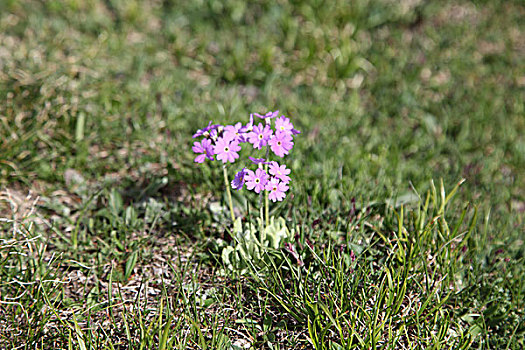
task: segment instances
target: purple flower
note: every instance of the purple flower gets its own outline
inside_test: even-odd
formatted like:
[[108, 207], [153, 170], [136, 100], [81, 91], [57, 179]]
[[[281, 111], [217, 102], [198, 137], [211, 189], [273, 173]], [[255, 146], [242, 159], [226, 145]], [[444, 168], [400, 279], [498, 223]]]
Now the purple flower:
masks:
[[268, 181], [269, 176], [267, 174], [263, 169], [257, 169], [256, 172], [250, 171], [252, 170], [247, 170], [247, 174], [245, 176], [247, 188], [248, 190], [252, 190], [253, 189], [256, 193], [260, 193], [263, 189], [264, 190], [266, 185]]
[[[217, 140], [221, 135], [221, 134], [223, 131], [223, 126], [221, 125], [213, 125], [213, 127], [209, 132], [209, 136], [212, 140], [217, 141]], [[206, 134], [205, 135], [206, 137]]]
[[212, 121], [210, 121], [207, 127], [206, 127], [202, 129], [197, 130], [197, 132], [193, 135], [193, 139], [194, 138], [207, 134], [205, 133], [211, 130], [217, 129], [221, 125], [212, 125]]
[[196, 133], [191, 137], [195, 138], [201, 136], [207, 131], [211, 128], [212, 122], [213, 121], [210, 121], [207, 127], [206, 127], [202, 129], [198, 129]]
[[248, 141], [252, 144], [254, 148], [261, 149], [262, 147], [267, 145], [273, 133], [269, 125], [264, 126], [260, 123], [254, 127], [252, 132], [248, 133]]
[[286, 165], [280, 165], [276, 162], [274, 161], [270, 163], [269, 169], [269, 173], [282, 181], [283, 183], [288, 184], [291, 178], [287, 175], [290, 174], [291, 170], [286, 168]]
[[281, 116], [275, 120], [275, 127], [276, 131], [288, 132], [291, 133], [293, 129], [293, 125], [290, 121], [290, 119], [285, 117], [286, 116]]
[[249, 133], [253, 131], [253, 114], [250, 114], [250, 119], [249, 123], [244, 126], [241, 127], [240, 130], [239, 130], [243, 139], [243, 142], [248, 142], [249, 134]]
[[280, 157], [284, 157], [284, 155], [288, 154], [293, 147], [294, 143], [293, 143], [291, 134], [281, 131], [277, 131], [275, 135], [271, 138], [269, 142], [271, 149], [276, 155]]
[[250, 121], [248, 122], [246, 126], [242, 127], [240, 131], [244, 133], [248, 133], [252, 131], [253, 129], [253, 125], [254, 123], [253, 118], [253, 114], [250, 114]]
[[203, 163], [206, 157], [207, 158], [213, 161], [213, 147], [211, 144], [211, 140], [207, 139], [203, 139], [202, 142], [194, 142], [194, 144], [192, 148], [193, 152], [198, 153], [203, 153], [196, 157], [194, 161], [198, 163]]
[[267, 182], [265, 189], [269, 191], [270, 193], [269, 192], [268, 198], [274, 202], [277, 201], [281, 201], [286, 197], [285, 193], [288, 189], [289, 187], [287, 185], [280, 181], [276, 178], [272, 178], [269, 182]]
[[245, 177], [248, 172], [247, 172], [246, 168], [244, 168], [236, 174], [233, 181], [231, 183], [232, 188], [233, 188], [237, 190], [243, 189], [242, 188], [245, 182]]
[[290, 121], [290, 119], [285, 117], [286, 116], [281, 116], [280, 118], [276, 119], [275, 124], [276, 131], [288, 132], [294, 135], [300, 134], [301, 132], [295, 129], [294, 129], [293, 125]]
[[242, 130], [242, 123], [238, 122], [237, 124], [233, 125], [229, 125], [225, 126], [224, 130], [224, 134], [223, 136], [225, 139], [232, 140], [240, 142], [246, 142]]
[[257, 113], [253, 113], [256, 114], [254, 115], [262, 119], [268, 119], [268, 120], [273, 118], [277, 116], [279, 112], [279, 110], [276, 110], [278, 111], [272, 112], [271, 111], [267, 113], [263, 116]]
[[240, 156], [236, 153], [241, 150], [241, 147], [239, 146], [237, 141], [228, 140], [223, 138], [219, 138], [214, 148], [214, 152], [217, 156], [217, 159], [223, 161], [223, 163], [230, 162], [232, 163]]
[[250, 156], [249, 158], [253, 163], [258, 165], [261, 164], [270, 164], [270, 162], [265, 162], [267, 161], [263, 158], [255, 158]]

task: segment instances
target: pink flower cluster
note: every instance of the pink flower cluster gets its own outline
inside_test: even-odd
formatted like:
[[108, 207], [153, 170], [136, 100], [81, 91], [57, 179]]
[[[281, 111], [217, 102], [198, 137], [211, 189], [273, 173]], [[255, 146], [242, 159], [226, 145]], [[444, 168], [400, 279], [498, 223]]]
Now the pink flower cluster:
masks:
[[[231, 184], [234, 189], [240, 190], [246, 184], [247, 189], [259, 193], [265, 190], [269, 192], [268, 198], [274, 202], [277, 201], [281, 201], [286, 197], [285, 193], [289, 188], [290, 177], [288, 176], [292, 170], [286, 168], [286, 165], [281, 165], [275, 161], [269, 162], [269, 175], [261, 166], [254, 171], [244, 168], [236, 174], [234, 179]], [[263, 161], [265, 159], [259, 159]]]
[[[279, 110], [262, 115], [255, 113], [250, 116], [250, 121], [245, 125], [239, 122], [234, 125], [215, 125], [210, 122], [208, 126], [196, 132], [192, 138], [203, 137], [202, 141], [194, 143], [192, 149], [197, 155], [194, 162], [203, 163], [206, 159], [213, 160], [221, 160], [223, 164], [233, 163], [238, 159], [242, 144], [251, 144], [254, 150], [266, 149], [266, 158], [270, 157], [270, 150], [276, 156], [282, 158], [290, 152], [294, 145], [293, 137], [301, 133], [295, 129], [289, 119], [282, 115], [277, 118]], [[231, 184], [234, 189], [240, 190], [246, 184], [247, 189], [257, 192], [268, 191], [268, 198], [273, 201], [281, 201], [286, 197], [285, 192], [289, 189], [290, 171], [286, 166], [264, 158], [257, 158], [249, 157], [253, 164], [259, 167], [254, 171], [244, 168], [236, 173], [235, 177]], [[264, 123], [254, 124], [254, 115], [264, 120]], [[269, 165], [268, 174], [263, 168], [263, 164]], [[272, 127], [272, 121], [275, 117], [274, 129]]]

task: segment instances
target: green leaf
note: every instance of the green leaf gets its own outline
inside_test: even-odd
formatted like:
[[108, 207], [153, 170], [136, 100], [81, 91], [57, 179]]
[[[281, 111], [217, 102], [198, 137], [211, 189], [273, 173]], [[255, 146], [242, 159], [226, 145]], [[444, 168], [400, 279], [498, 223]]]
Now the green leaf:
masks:
[[138, 257], [138, 251], [134, 251], [128, 258], [126, 263], [125, 270], [125, 276], [124, 276], [126, 280], [129, 279], [132, 273], [137, 261]]
[[82, 141], [84, 138], [85, 117], [85, 113], [81, 112], [79, 112], [77, 116], [76, 124], [75, 137], [76, 142]]
[[119, 192], [114, 188], [113, 188], [110, 193], [109, 198], [109, 208], [114, 217], [118, 217], [122, 209], [123, 205], [123, 200]]

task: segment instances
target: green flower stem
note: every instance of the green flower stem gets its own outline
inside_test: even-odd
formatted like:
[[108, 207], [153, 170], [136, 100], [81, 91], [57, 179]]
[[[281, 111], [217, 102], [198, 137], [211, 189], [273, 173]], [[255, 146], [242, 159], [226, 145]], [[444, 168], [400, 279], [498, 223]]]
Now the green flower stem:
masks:
[[[261, 191], [259, 195], [259, 208], [260, 212], [261, 230], [261, 243], [263, 240], [264, 232], [265, 228], [264, 213], [262, 200], [263, 198], [263, 192]], [[262, 168], [262, 164], [259, 164], [258, 166], [261, 170]]]
[[230, 188], [230, 186], [227, 173], [226, 167], [224, 164], [223, 169], [224, 178], [226, 189], [229, 205], [232, 221], [233, 222], [235, 222], [235, 218], [232, 199]]
[[[268, 191], [265, 191], [265, 210], [266, 228], [269, 224], [269, 204]], [[266, 162], [270, 161], [269, 160], [269, 147], [267, 144], [266, 149]], [[267, 175], [268, 173], [268, 164], [265, 164], [265, 171]]]
[[262, 191], [260, 194], [259, 205], [260, 211], [260, 215], [261, 225], [264, 231], [264, 218], [262, 202]]
[[[267, 227], [269, 224], [269, 204], [268, 191], [265, 191], [265, 221]], [[268, 173], [268, 163], [267, 165], [266, 163], [265, 168], [266, 173]]]

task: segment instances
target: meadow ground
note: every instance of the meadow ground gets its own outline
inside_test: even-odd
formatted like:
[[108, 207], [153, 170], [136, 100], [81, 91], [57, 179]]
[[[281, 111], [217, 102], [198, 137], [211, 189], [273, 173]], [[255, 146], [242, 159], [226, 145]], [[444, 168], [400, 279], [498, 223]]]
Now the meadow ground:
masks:
[[[523, 349], [525, 345], [525, 256], [524, 233], [525, 188], [525, 4], [521, 1], [332, 0], [280, 1], [205, 0], [191, 1], [86, 0], [2, 0], [0, 10], [0, 348], [11, 349], [353, 349], [379, 348], [390, 349]], [[221, 166], [211, 163], [199, 166], [193, 162], [191, 134], [212, 120], [217, 123], [247, 122], [250, 113], [279, 109], [301, 130], [287, 164], [292, 170], [291, 192], [284, 201], [272, 207], [271, 215], [285, 218], [287, 227], [295, 232], [286, 239], [290, 248], [267, 249], [262, 259], [247, 259], [243, 272], [224, 264], [221, 253], [225, 246], [235, 246], [225, 200]], [[245, 205], [257, 208], [257, 200], [241, 192], [233, 194], [237, 212], [247, 223], [254, 220]]]

